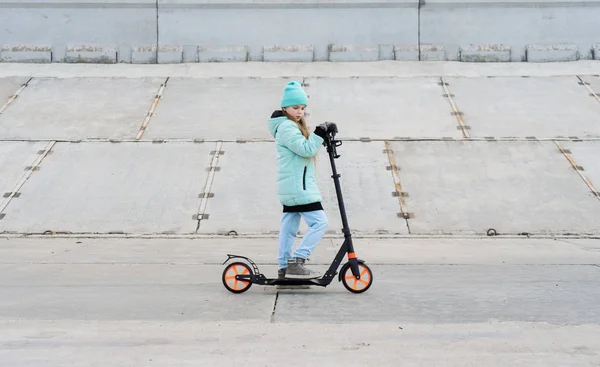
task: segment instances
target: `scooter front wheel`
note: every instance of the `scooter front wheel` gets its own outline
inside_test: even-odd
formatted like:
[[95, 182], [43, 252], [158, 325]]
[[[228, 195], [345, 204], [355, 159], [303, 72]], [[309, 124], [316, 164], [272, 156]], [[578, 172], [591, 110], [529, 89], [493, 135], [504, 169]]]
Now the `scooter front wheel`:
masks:
[[248, 281], [244, 281], [236, 279], [236, 275], [247, 275], [252, 276], [253, 274], [252, 269], [246, 264], [242, 262], [235, 262], [228, 265], [224, 270], [222, 276], [222, 281], [224, 285], [227, 290], [233, 293], [241, 293], [247, 291], [252, 285], [252, 283]]
[[352, 272], [351, 266], [345, 266], [342, 275], [342, 283], [346, 289], [353, 293], [362, 293], [368, 290], [372, 284], [373, 280], [372, 270], [364, 263], [358, 263], [360, 279], [356, 279]]

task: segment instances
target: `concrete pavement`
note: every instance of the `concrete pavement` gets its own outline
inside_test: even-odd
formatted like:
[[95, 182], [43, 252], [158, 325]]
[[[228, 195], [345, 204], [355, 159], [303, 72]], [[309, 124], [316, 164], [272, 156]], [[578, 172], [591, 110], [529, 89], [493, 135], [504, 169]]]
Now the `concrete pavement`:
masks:
[[[273, 277], [276, 239], [165, 239], [23, 238], [1, 240], [0, 326], [0, 366], [181, 365], [236, 365], [246, 358], [247, 365], [278, 365], [282, 357], [294, 366], [355, 364], [360, 365], [413, 365], [484, 366], [519, 365], [594, 366], [600, 363], [600, 347], [597, 342], [600, 290], [596, 283], [600, 272], [600, 244], [597, 240], [471, 239], [365, 239], [356, 241], [358, 256], [367, 260], [376, 277], [371, 289], [362, 295], [349, 294], [338, 281], [323, 289], [287, 290], [256, 286], [239, 296], [227, 292], [219, 281], [226, 252], [250, 254], [265, 274]], [[340, 242], [332, 239], [320, 245], [309, 264], [322, 271]]]
[[[413, 366], [596, 366], [600, 365], [599, 325], [600, 225], [600, 164], [600, 137], [599, 62], [542, 64], [380, 63], [343, 64], [61, 65], [3, 64], [0, 68], [0, 334], [0, 366], [180, 366], [189, 365], [312, 366], [316, 365]], [[279, 210], [275, 195], [275, 158], [264, 121], [276, 106], [281, 86], [292, 77], [303, 81], [311, 97], [309, 124], [330, 119], [337, 122], [344, 141], [337, 161], [358, 256], [366, 261], [374, 272], [374, 285], [363, 295], [350, 294], [337, 280], [325, 289], [287, 290], [255, 286], [239, 296], [227, 292], [220, 281], [227, 253], [250, 256], [267, 276], [274, 276]], [[323, 272], [343, 240], [326, 154], [319, 158], [318, 176], [331, 226], [308, 264]]]

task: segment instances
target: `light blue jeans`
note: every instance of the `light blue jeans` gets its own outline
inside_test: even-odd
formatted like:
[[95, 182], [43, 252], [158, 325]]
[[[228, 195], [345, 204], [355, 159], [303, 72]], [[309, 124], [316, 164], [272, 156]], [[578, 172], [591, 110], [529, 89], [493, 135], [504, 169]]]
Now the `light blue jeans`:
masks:
[[299, 246], [294, 252], [293, 257], [297, 257], [306, 259], [313, 251], [322, 238], [328, 226], [328, 218], [323, 210], [317, 210], [306, 212], [292, 212], [284, 213], [281, 222], [279, 242], [278, 263], [280, 268], [287, 268], [287, 261], [292, 258], [292, 250], [300, 224], [300, 219], [303, 217], [308, 226], [308, 231], [301, 242]]

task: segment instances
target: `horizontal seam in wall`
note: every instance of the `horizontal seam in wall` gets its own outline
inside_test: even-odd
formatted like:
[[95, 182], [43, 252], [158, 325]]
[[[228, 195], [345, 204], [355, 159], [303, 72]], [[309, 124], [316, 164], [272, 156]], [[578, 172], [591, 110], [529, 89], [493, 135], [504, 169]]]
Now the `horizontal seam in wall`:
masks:
[[23, 8], [29, 9], [34, 8], [55, 8], [62, 9], [66, 8], [79, 9], [121, 9], [125, 8], [132, 9], [151, 9], [156, 10], [156, 6], [155, 3], [121, 3], [50, 3], [0, 3], [0, 8], [12, 8], [16, 9]]
[[588, 2], [509, 2], [488, 2], [484, 3], [478, 2], [460, 2], [450, 3], [446, 2], [442, 3], [428, 2], [421, 6], [421, 10], [467, 8], [484, 8], [488, 9], [497, 8], [572, 8], [574, 9], [581, 8], [600, 7], [600, 1]]
[[257, 4], [237, 3], [221, 4], [198, 3], [194, 4], [169, 4], [159, 5], [159, 9], [165, 9], [169, 10], [174, 9], [357, 9], [374, 8], [378, 9], [385, 8], [412, 8], [417, 9], [418, 5], [417, 3], [374, 3], [332, 4], [322, 3], [317, 4], [313, 3], [299, 4], [294, 3], [286, 4]]

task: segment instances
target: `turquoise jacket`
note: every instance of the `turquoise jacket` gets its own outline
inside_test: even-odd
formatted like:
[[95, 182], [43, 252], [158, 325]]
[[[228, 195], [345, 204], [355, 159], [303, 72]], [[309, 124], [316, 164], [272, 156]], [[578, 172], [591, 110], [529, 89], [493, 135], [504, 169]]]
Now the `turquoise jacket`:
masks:
[[304, 137], [297, 125], [286, 117], [273, 117], [268, 120], [268, 127], [271, 134], [275, 139], [277, 154], [277, 191], [279, 199], [282, 205], [287, 206], [303, 205], [322, 201], [322, 197], [316, 183], [315, 174], [315, 164], [313, 159], [317, 154], [324, 141], [321, 137], [313, 133], [310, 134], [308, 139]]

